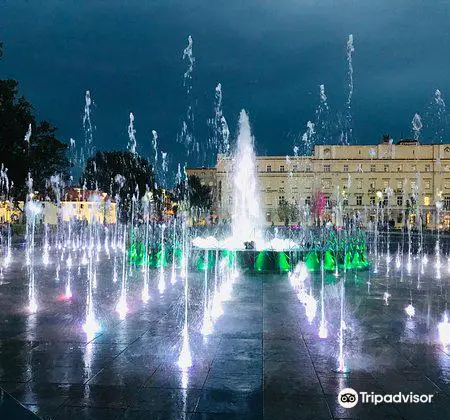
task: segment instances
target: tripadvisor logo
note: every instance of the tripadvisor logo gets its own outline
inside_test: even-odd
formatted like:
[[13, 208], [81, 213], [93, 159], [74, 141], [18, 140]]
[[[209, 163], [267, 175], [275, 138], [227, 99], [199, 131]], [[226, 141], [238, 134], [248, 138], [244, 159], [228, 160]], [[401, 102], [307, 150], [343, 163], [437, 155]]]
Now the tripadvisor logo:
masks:
[[345, 408], [353, 408], [358, 402], [358, 394], [354, 389], [350, 388], [345, 388], [340, 391], [338, 397], [338, 401], [341, 406]]
[[431, 403], [434, 396], [433, 394], [424, 394], [404, 393], [400, 392], [395, 394], [377, 394], [373, 392], [358, 392], [351, 388], [345, 388], [340, 391], [338, 395], [338, 403], [345, 408], [352, 408], [356, 406], [359, 400], [363, 403], [376, 405], [382, 403]]

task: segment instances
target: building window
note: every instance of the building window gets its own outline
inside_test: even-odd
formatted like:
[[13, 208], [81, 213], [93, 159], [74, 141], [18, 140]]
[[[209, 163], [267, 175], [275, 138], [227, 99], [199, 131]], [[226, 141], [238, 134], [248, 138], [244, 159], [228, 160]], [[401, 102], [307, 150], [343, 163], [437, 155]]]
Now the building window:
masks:
[[403, 182], [402, 180], [398, 180], [397, 183], [397, 188], [398, 190], [402, 190], [403, 186]]
[[330, 165], [324, 165], [324, 172], [330, 172], [331, 170], [331, 169]]
[[348, 172], [349, 168], [348, 165], [344, 165], [343, 168], [343, 172]]
[[293, 166], [293, 172], [297, 172], [298, 170], [298, 166], [299, 165], [295, 164]]
[[430, 164], [425, 164], [425, 172], [430, 172]]
[[414, 172], [418, 171], [417, 170], [417, 166], [416, 165], [412, 165], [411, 167], [411, 171]]
[[267, 212], [266, 215], [266, 220], [267, 222], [271, 222], [272, 221], [271, 217], [271, 213], [269, 212]]
[[428, 196], [424, 196], [424, 204], [425, 206], [429, 206], [430, 204], [430, 197]]
[[389, 165], [384, 165], [384, 172], [389, 172]]
[[266, 172], [271, 172], [272, 168], [271, 165], [267, 165], [266, 169], [268, 171]]
[[425, 189], [430, 189], [431, 187], [431, 182], [430, 180], [426, 180], [424, 181], [425, 187]]
[[450, 196], [445, 196], [444, 199], [444, 207], [446, 210], [450, 210]]
[[375, 189], [376, 187], [376, 180], [372, 178], [372, 179], [369, 180], [369, 188], [371, 189]]
[[370, 196], [369, 198], [369, 202], [371, 206], [374, 206], [375, 204], [375, 196]]
[[359, 179], [357, 181], [357, 189], [362, 189], [362, 181], [363, 180]]
[[324, 180], [323, 183], [324, 188], [328, 189], [331, 188], [331, 180]]
[[282, 195], [278, 197], [278, 203], [279, 205], [283, 204], [285, 200], [283, 195]]
[[326, 199], [325, 204], [327, 208], [331, 208], [331, 200], [329, 196], [327, 196]]
[[358, 206], [362, 206], [362, 197], [363, 196], [359, 195], [357, 196], [356, 197], [356, 205]]
[[231, 204], [232, 204], [232, 197], [230, 194], [228, 197], [228, 203]]
[[403, 205], [403, 196], [399, 195], [398, 197], [397, 195], [397, 206], [402, 207]]
[[383, 188], [386, 189], [389, 185], [389, 180], [384, 179], [383, 182]]
[[280, 165], [280, 172], [284, 172], [285, 170], [285, 169], [284, 165]]
[[312, 172], [312, 171], [310, 166], [307, 166], [306, 168], [306, 172]]
[[310, 206], [311, 204], [311, 199], [309, 196], [305, 198], [305, 204], [306, 206]]
[[370, 165], [370, 172], [376, 172], [376, 165], [372, 165], [374, 164]]
[[344, 198], [343, 202], [343, 206], [345, 207], [348, 206], [348, 198]]
[[397, 170], [398, 172], [402, 172], [403, 168], [404, 167], [400, 164], [399, 166], [398, 164]]
[[388, 197], [386, 196], [384, 196], [383, 201], [383, 207], [387, 207], [389, 203], [388, 201]]

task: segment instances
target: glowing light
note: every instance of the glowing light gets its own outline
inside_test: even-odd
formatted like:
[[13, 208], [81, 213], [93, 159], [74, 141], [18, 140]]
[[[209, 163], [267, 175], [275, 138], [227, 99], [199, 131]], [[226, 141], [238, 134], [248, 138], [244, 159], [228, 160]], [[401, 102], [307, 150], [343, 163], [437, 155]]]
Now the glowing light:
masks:
[[211, 316], [215, 319], [219, 318], [223, 313], [223, 309], [220, 294], [219, 292], [218, 292], [214, 294], [212, 304], [211, 312]]
[[128, 311], [128, 308], [125, 294], [121, 294], [121, 295], [118, 302], [116, 306], [116, 311], [119, 315], [120, 320], [124, 320]]
[[44, 249], [43, 258], [43, 262], [46, 267], [49, 263], [50, 262], [48, 249], [46, 246]]
[[30, 300], [30, 302], [28, 308], [30, 313], [36, 313], [38, 308], [37, 303], [34, 297], [33, 296]]
[[210, 316], [207, 310], [204, 314], [203, 321], [203, 323], [201, 331], [202, 335], [207, 336], [205, 335], [210, 335], [213, 331], [213, 324]]
[[414, 317], [415, 315], [415, 309], [412, 305], [411, 302], [405, 309], [405, 311], [410, 318]]
[[316, 315], [317, 307], [317, 303], [313, 296], [308, 294], [305, 303], [305, 312], [309, 323], [311, 324], [314, 319]]
[[341, 372], [346, 372], [345, 361], [343, 355], [340, 355], [338, 359], [339, 366], [338, 367], [338, 371]]
[[439, 338], [441, 342], [445, 347], [449, 345], [450, 343], [450, 324], [448, 318], [447, 312], [444, 312], [443, 319], [443, 321], [438, 324]]
[[164, 271], [161, 270], [160, 273], [158, 284], [158, 290], [161, 295], [164, 293], [166, 285], [165, 286]]
[[149, 294], [149, 289], [148, 284], [145, 284], [142, 291], [141, 297], [143, 302], [146, 303], [147, 303], [150, 297]]
[[70, 284], [67, 284], [66, 286], [65, 297], [66, 299], [70, 299], [72, 298], [72, 294]]
[[97, 322], [92, 314], [89, 314], [87, 318], [85, 324], [84, 322], [83, 328], [84, 332], [89, 336], [93, 336], [101, 330], [99, 323]]
[[326, 339], [328, 336], [328, 331], [326, 326], [324, 322], [322, 324], [322, 321], [319, 327], [319, 337], [322, 339]]
[[411, 274], [412, 270], [412, 263], [411, 258], [408, 258], [407, 267], [408, 274]]
[[296, 266], [293, 272], [289, 273], [289, 277], [291, 285], [295, 288], [299, 287], [304, 283], [307, 278], [309, 274], [306, 264], [304, 262], [300, 261]]
[[208, 249], [217, 248], [219, 244], [216, 238], [212, 237], [213, 236], [209, 236], [205, 238], [201, 237], [197, 237], [192, 240], [192, 243], [195, 247], [203, 249]]
[[177, 362], [177, 365], [182, 369], [186, 369], [191, 367], [192, 365], [192, 361], [191, 354], [189, 346], [189, 342], [188, 331], [186, 324], [183, 330], [183, 340], [182, 347], [179, 358]]

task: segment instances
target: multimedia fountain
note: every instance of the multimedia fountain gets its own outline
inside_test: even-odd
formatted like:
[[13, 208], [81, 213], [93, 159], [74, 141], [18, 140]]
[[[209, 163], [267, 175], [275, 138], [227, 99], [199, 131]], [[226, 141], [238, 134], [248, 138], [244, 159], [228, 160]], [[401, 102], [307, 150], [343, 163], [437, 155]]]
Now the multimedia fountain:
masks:
[[[89, 199], [90, 223], [81, 223], [71, 214], [60, 214], [54, 226], [41, 221], [42, 204], [34, 200], [32, 177], [27, 182], [29, 191], [25, 205], [26, 225], [24, 240], [13, 234], [10, 224], [3, 225], [0, 245], [2, 293], [0, 299], [7, 317], [27, 320], [24, 329], [14, 330], [24, 343], [53, 341], [80, 340], [87, 346], [94, 346], [111, 336], [133, 349], [134, 354], [148, 354], [144, 338], [151, 339], [155, 327], [162, 322], [164, 330], [157, 330], [158, 346], [162, 345], [161, 338], [169, 340], [163, 355], [180, 370], [181, 389], [186, 389], [194, 378], [199, 349], [220, 333], [230, 302], [235, 302], [246, 286], [258, 284], [273, 293], [287, 280], [302, 310], [283, 315], [289, 318], [305, 319], [305, 341], [320, 348], [322, 357], [331, 359], [326, 368], [335, 375], [351, 375], [366, 369], [379, 369], [378, 363], [388, 363], [364, 352], [362, 340], [379, 330], [381, 324], [368, 325], [364, 314], [358, 313], [360, 295], [364, 293], [371, 301], [370, 314], [397, 309], [396, 316], [404, 316], [407, 324], [399, 340], [406, 343], [427, 340], [440, 343], [445, 354], [450, 343], [450, 327], [446, 305], [447, 285], [445, 279], [450, 271], [450, 257], [447, 238], [439, 232], [431, 237], [408, 228], [400, 233], [379, 230], [377, 222], [370, 231], [362, 229], [356, 223], [343, 226], [307, 226], [279, 229], [266, 228], [262, 217], [253, 139], [247, 114], [242, 110], [239, 119], [239, 128], [229, 181], [233, 188], [233, 211], [231, 223], [205, 227], [192, 226], [189, 222], [190, 206], [181, 204], [177, 216], [158, 222], [152, 216], [154, 203], [150, 194], [132, 197], [128, 221], [121, 219], [117, 205], [116, 224], [105, 224], [99, 216], [103, 204], [99, 195], [91, 195]], [[245, 307], [251, 303], [243, 299], [238, 313], [231, 314], [234, 328], [241, 322], [249, 322]], [[94, 370], [88, 351], [84, 363], [90, 381], [100, 380], [102, 373]], [[281, 322], [271, 334], [297, 335], [298, 319], [286, 330]], [[417, 331], [414, 323], [424, 314], [430, 333], [425, 336]], [[65, 325], [61, 335], [44, 325], [49, 319]], [[150, 329], [137, 338], [131, 334], [141, 322], [147, 323]], [[58, 201], [62, 195], [62, 186], [56, 176], [51, 183]], [[286, 294], [277, 307], [292, 308], [292, 302]], [[118, 191], [123, 184], [123, 177], [118, 175], [114, 181]], [[247, 336], [245, 331], [239, 330], [233, 341]], [[57, 202], [58, 211], [63, 213], [63, 207]], [[429, 279], [432, 270], [436, 280]], [[314, 351], [303, 356], [314, 357]], [[134, 373], [144, 377], [146, 372]]]

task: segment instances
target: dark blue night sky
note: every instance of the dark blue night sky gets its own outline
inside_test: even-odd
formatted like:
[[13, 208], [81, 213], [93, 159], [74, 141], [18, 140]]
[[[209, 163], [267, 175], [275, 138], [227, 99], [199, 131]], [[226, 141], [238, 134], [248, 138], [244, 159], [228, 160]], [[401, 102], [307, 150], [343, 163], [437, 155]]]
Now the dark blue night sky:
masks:
[[450, 56], [449, 1], [383, 0], [375, 1], [353, 0], [227, 0], [128, 0], [81, 1], [67, 0], [3, 0], [0, 4], [0, 38], [4, 43], [4, 58], [0, 63], [0, 78], [11, 77], [20, 80], [22, 93], [34, 104], [41, 118], [49, 119], [57, 126], [63, 140], [82, 138], [81, 124], [85, 90], [90, 88], [95, 104], [96, 146], [100, 149], [125, 148], [128, 140], [127, 131], [129, 111], [134, 112], [139, 153], [145, 156], [150, 155], [152, 129], [158, 130], [161, 147], [170, 152], [173, 162], [186, 159], [175, 141], [186, 107], [182, 76], [186, 68], [181, 57], [189, 34], [193, 36], [196, 61], [193, 79], [193, 96], [195, 100], [195, 133], [202, 143], [207, 135], [206, 120], [213, 115], [214, 89], [218, 81], [222, 83], [224, 95], [224, 112], [234, 135], [239, 111], [243, 107], [249, 111], [259, 153], [290, 155], [294, 138], [304, 131], [307, 119], [313, 119], [318, 100], [319, 84], [325, 83], [330, 106], [335, 110], [344, 108], [347, 92], [346, 40], [351, 32], [355, 37], [353, 114], [355, 138], [360, 143], [374, 143], [387, 131], [395, 138], [411, 136], [411, 121], [415, 112], [423, 113], [436, 88], [441, 89], [444, 99], [450, 98]]

